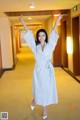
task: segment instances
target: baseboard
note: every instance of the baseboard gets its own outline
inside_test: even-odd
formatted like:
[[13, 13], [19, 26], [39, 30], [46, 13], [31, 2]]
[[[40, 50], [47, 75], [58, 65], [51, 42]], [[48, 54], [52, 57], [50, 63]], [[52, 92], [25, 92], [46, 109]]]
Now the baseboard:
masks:
[[66, 71], [68, 70], [64, 69], [64, 67], [60, 67], [65, 71], [71, 76], [79, 83], [80, 83], [80, 79], [79, 81], [70, 70]]
[[4, 72], [3, 68], [0, 72], [0, 78], [1, 78]]
[[3, 68], [1, 72], [0, 73], [0, 79], [5, 71], [9, 71], [14, 70], [17, 63], [17, 59], [15, 64], [13, 64], [12, 68]]
[[3, 68], [4, 71], [14, 70], [15, 68], [15, 64], [12, 64], [14, 65], [10, 68]]

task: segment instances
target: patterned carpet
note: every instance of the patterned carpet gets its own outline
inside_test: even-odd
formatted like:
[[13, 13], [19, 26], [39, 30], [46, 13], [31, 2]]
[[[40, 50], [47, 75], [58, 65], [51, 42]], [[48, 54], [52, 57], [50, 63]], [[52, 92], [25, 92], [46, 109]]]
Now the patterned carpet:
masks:
[[[0, 80], [0, 112], [8, 112], [8, 120], [42, 120], [42, 106], [36, 105], [34, 111], [31, 111], [30, 106], [30, 104], [32, 100], [32, 78], [34, 66], [35, 61], [32, 53], [30, 49], [26, 46], [25, 46], [20, 49], [20, 53], [17, 56], [18, 59], [15, 70], [9, 71], [4, 72], [4, 73]], [[80, 84], [77, 82], [69, 75], [62, 69], [58, 67], [55, 68], [56, 84], [57, 86], [59, 103], [56, 105], [51, 105], [47, 106], [48, 116], [48, 120], [80, 120]]]

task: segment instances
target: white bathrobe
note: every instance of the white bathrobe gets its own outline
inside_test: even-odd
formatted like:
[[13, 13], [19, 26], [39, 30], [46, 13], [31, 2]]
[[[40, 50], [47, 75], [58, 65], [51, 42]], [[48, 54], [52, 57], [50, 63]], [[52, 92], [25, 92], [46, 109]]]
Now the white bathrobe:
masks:
[[35, 40], [33, 34], [29, 29], [28, 31], [23, 37], [26, 42], [33, 52], [35, 59], [35, 65], [33, 74], [32, 89], [33, 96], [35, 100], [36, 104], [40, 105], [45, 106], [52, 104], [57, 104], [58, 102], [58, 97], [57, 93], [56, 84], [54, 70], [53, 66], [51, 62], [53, 52], [57, 43], [57, 41], [59, 37], [59, 35], [53, 30], [50, 35], [49, 41], [47, 44], [45, 41], [45, 46], [43, 52], [40, 44], [36, 46]]

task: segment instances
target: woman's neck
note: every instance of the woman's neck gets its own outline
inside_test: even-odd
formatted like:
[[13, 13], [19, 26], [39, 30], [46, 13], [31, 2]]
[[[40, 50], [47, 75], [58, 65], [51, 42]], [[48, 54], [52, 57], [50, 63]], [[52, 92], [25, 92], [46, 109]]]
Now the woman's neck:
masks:
[[39, 43], [41, 44], [41, 47], [44, 47], [45, 43], [46, 42]]
[[39, 43], [41, 44], [42, 52], [44, 50], [45, 44], [46, 43]]

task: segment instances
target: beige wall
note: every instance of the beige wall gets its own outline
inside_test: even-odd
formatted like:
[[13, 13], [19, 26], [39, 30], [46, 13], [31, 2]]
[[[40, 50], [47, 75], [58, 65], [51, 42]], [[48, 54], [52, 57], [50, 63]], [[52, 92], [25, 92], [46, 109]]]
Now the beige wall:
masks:
[[47, 20], [42, 23], [44, 24], [42, 24], [44, 29], [47, 31], [48, 35], [50, 35], [50, 33], [53, 27], [53, 16], [50, 16]]
[[[45, 21], [44, 21], [42, 25], [45, 30], [47, 31], [48, 36], [48, 38], [53, 27], [53, 16], [51, 16]], [[53, 56], [52, 58], [52, 64], [53, 62]]]
[[7, 17], [0, 17], [0, 32], [1, 44], [2, 58], [2, 68], [12, 68], [13, 64], [13, 59], [12, 52], [12, 48], [11, 35], [10, 23]]

